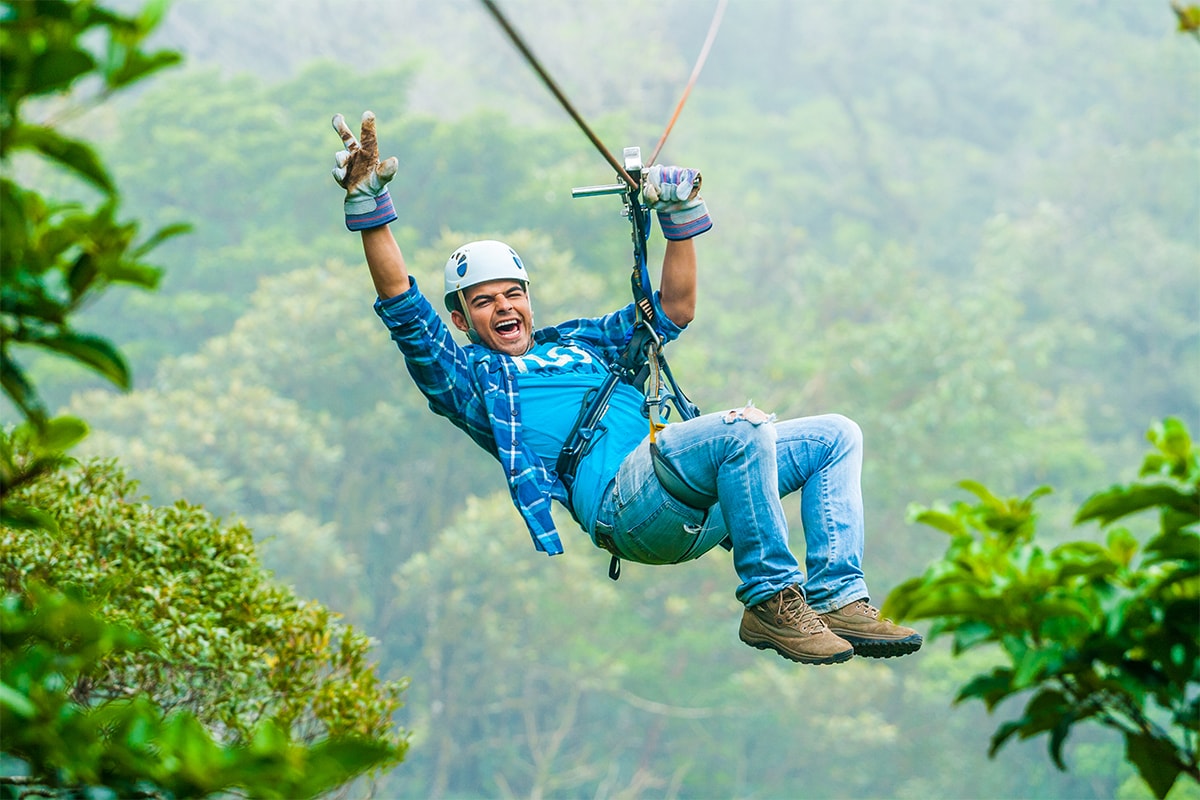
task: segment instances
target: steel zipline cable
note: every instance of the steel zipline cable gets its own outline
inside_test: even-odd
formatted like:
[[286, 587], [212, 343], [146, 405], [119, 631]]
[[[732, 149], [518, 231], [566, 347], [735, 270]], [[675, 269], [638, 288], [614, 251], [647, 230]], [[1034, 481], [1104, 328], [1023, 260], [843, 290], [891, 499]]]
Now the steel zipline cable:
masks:
[[621, 163], [613, 156], [574, 108], [522, 39], [515, 29], [504, 16], [493, 0], [480, 0], [495, 18], [513, 43], [567, 112], [622, 179], [631, 188], [637, 188], [638, 184], [629, 174]]
[[[547, 87], [596, 148], [630, 189], [638, 189], [638, 183], [604, 145], [582, 117], [574, 108], [549, 74], [542, 66], [516, 30], [503, 14], [493, 0], [480, 0], [496, 20], [518, 50], [538, 75]], [[653, 165], [679, 116], [706, 60], [723, 18], [727, 0], [718, 1], [705, 41], [687, 84], [668, 124], [661, 137], [647, 166]]]

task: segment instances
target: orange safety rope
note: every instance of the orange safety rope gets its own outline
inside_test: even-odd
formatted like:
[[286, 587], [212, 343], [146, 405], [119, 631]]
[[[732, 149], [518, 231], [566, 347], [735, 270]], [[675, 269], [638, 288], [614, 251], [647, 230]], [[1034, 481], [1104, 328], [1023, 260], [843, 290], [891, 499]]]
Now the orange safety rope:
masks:
[[714, 41], [725, 11], [727, 0], [719, 0], [717, 7], [712, 18], [706, 38], [691, 75], [671, 118], [646, 165], [654, 165], [666, 141], [678, 118], [690, 93], [698, 78]]

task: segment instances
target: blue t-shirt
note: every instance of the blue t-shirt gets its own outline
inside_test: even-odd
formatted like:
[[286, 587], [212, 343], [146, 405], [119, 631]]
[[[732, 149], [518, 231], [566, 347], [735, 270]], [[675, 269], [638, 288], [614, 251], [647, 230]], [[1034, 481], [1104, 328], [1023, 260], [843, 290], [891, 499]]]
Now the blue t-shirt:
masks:
[[[512, 358], [520, 390], [522, 436], [526, 444], [550, 467], [554, 465], [581, 411], [581, 405], [585, 392], [600, 385], [608, 374], [606, 365], [584, 346], [565, 341], [537, 344], [525, 355]], [[584, 526], [590, 529], [606, 489], [614, 477], [621, 462], [649, 433], [649, 424], [642, 412], [644, 397], [639, 391], [625, 383], [617, 383], [591, 449], [580, 463], [571, 493], [575, 514]]]

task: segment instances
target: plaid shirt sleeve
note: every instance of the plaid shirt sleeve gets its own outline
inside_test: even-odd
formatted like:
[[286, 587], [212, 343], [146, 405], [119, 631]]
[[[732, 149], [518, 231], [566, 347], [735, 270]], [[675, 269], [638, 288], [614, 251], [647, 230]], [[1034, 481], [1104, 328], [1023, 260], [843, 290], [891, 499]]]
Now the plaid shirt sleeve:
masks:
[[404, 356], [407, 370], [435, 413], [448, 419], [471, 436], [474, 441], [490, 453], [496, 455], [496, 447], [485, 404], [472, 383], [472, 361], [468, 349], [457, 344], [451, 332], [418, 289], [415, 279], [410, 278], [410, 290], [391, 298], [376, 300], [374, 308]]
[[[555, 326], [563, 338], [578, 338], [592, 343], [603, 350], [610, 363], [615, 363], [630, 340], [637, 321], [637, 312], [635, 304], [631, 303], [625, 307], [602, 317], [577, 319]], [[656, 291], [652, 298], [655, 310], [655, 331], [663, 343], [676, 340], [685, 328], [678, 326], [662, 311], [660, 293]]]

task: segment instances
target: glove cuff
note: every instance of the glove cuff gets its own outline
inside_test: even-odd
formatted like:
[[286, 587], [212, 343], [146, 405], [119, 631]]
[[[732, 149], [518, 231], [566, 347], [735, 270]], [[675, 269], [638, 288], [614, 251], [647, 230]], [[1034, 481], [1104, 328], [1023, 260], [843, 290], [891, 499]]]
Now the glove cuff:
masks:
[[686, 209], [678, 210], [659, 210], [657, 214], [661, 230], [666, 239], [676, 241], [689, 239], [708, 231], [712, 226], [712, 221], [702, 200], [697, 199], [696, 204]]
[[385, 188], [380, 194], [375, 197], [375, 208], [365, 213], [350, 213], [348, 201], [345, 218], [346, 228], [351, 231], [360, 231], [383, 226], [396, 220], [397, 216], [388, 190]]

